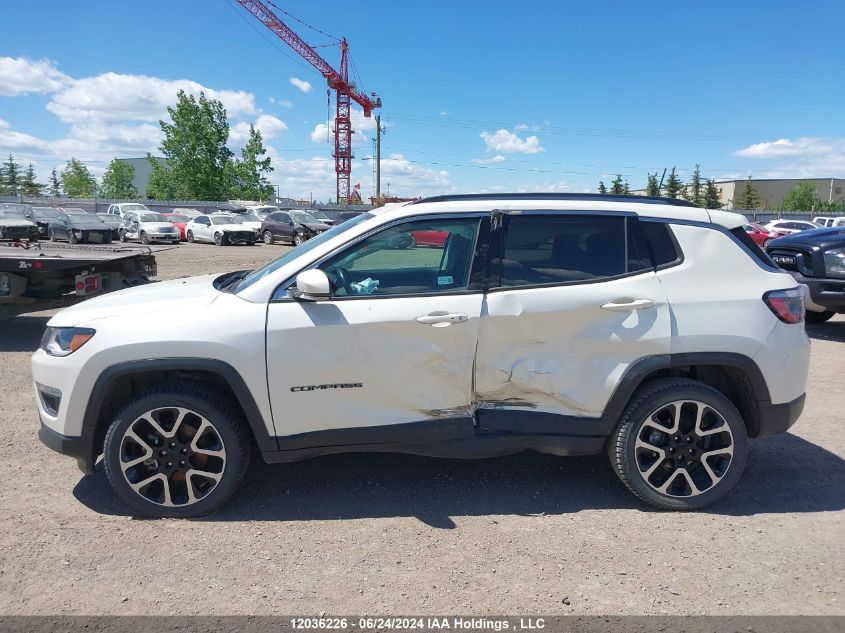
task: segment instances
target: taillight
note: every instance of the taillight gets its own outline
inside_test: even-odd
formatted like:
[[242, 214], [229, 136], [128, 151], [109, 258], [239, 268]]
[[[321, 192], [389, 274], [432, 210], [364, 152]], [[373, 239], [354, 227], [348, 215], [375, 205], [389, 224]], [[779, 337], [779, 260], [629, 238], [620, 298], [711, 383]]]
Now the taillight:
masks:
[[763, 295], [763, 300], [772, 312], [782, 321], [790, 324], [803, 323], [805, 315], [804, 294], [803, 290], [799, 287], [791, 289], [769, 291]]

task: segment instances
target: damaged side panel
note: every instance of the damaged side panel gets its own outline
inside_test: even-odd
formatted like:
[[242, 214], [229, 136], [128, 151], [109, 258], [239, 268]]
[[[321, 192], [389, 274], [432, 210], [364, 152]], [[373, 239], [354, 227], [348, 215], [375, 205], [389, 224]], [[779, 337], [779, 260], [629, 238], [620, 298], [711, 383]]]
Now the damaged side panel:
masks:
[[[599, 418], [621, 377], [632, 363], [645, 356], [668, 353], [670, 342], [670, 313], [667, 299], [655, 274], [651, 271], [638, 275], [595, 283], [494, 291], [487, 295], [483, 306], [475, 373], [475, 398], [479, 409], [498, 409], [529, 410], [584, 418]], [[645, 309], [620, 312], [602, 308], [604, 304], [649, 298], [655, 306]]]

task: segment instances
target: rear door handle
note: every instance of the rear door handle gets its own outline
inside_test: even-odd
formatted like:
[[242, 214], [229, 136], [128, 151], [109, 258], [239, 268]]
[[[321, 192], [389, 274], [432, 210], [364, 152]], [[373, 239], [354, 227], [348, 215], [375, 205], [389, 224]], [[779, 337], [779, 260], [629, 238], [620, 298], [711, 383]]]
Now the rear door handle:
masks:
[[613, 311], [624, 312], [653, 308], [655, 305], [654, 301], [650, 299], [637, 299], [633, 300], [619, 300], [612, 302], [605, 303], [600, 308]]
[[437, 326], [445, 326], [454, 323], [462, 323], [468, 321], [468, 315], [464, 313], [452, 313], [440, 311], [436, 311], [416, 318], [417, 323], [426, 324]]

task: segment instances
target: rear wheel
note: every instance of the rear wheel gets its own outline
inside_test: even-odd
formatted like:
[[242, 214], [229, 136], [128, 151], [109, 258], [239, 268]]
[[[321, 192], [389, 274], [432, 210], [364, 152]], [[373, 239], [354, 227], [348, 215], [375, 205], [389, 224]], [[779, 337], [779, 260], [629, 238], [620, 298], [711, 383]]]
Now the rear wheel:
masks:
[[832, 318], [836, 313], [832, 311], [816, 312], [811, 311], [807, 310], [805, 314], [805, 321], [810, 324], [821, 324], [826, 322]]
[[264, 243], [269, 245], [274, 243], [274, 241], [272, 233], [268, 230], [263, 231], [263, 239]]
[[157, 387], [135, 398], [118, 413], [105, 436], [104, 460], [106, 472], [113, 489], [130, 508], [139, 513], [152, 516], [185, 518], [205, 515], [221, 506], [236, 489], [245, 474], [249, 459], [249, 438], [241, 420], [228, 402], [219, 398], [212, 390], [184, 384]]
[[746, 461], [748, 440], [744, 423], [735, 406], [721, 393], [701, 383], [686, 379], [662, 379], [647, 383], [637, 391], [608, 443], [608, 451], [612, 466], [623, 483], [640, 499], [658, 508], [672, 510], [691, 510], [709, 505], [724, 496], [739, 479]]

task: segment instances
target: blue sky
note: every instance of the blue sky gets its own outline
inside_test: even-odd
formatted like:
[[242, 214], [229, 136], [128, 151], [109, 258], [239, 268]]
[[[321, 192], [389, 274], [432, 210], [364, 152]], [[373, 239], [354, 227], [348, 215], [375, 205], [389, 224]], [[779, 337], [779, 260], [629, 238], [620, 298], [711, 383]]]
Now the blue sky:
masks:
[[[488, 1], [358, 2], [275, 0], [278, 7], [332, 35], [346, 36], [365, 90], [378, 92], [384, 101], [383, 188], [407, 196], [445, 192], [516, 190], [589, 191], [619, 172], [635, 187], [643, 186], [647, 173], [676, 165], [683, 177], [699, 162], [706, 177], [845, 177], [845, 83], [844, 64], [845, 3], [839, 0], [711, 2], [492, 2]], [[237, 151], [251, 121], [264, 131], [276, 169], [272, 179], [285, 195], [326, 198], [334, 193], [333, 163], [326, 137], [326, 86], [321, 76], [231, 0], [149, 0], [139, 3], [80, 0], [73, 2], [45, 1], [38, 3], [6, 3], [3, 16], [8, 26], [0, 43], [0, 152], [34, 163], [44, 176], [72, 155], [85, 160], [98, 175], [111, 158], [156, 153], [159, 137], [157, 121], [179, 87], [209, 90], [228, 107], [232, 126], [231, 146]], [[372, 121], [358, 117], [353, 178], [366, 196], [372, 194]], [[280, 14], [310, 44], [324, 44], [332, 40]], [[340, 56], [337, 46], [317, 49], [334, 65]]]

